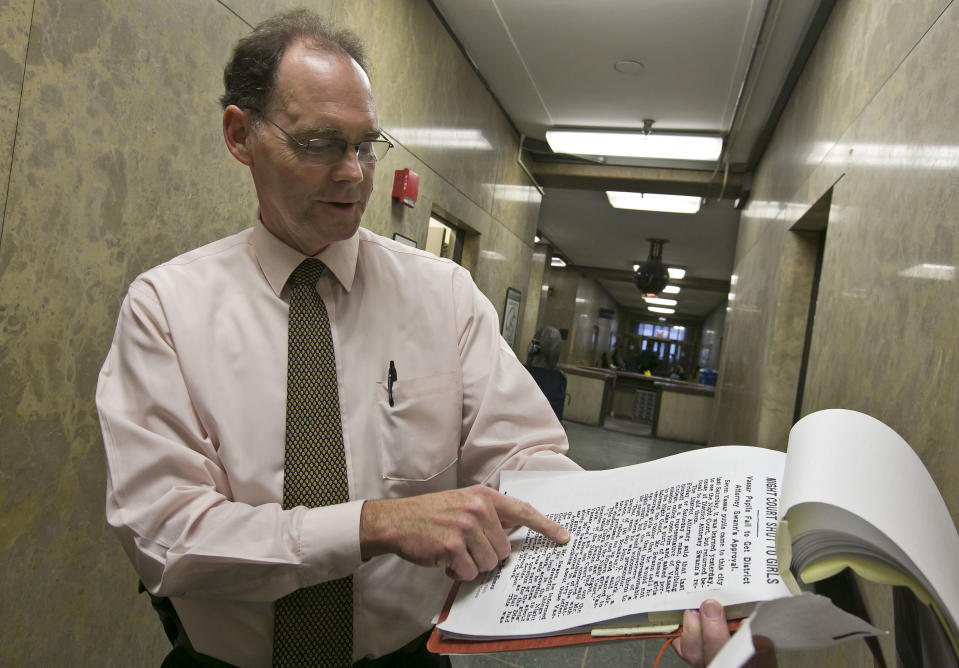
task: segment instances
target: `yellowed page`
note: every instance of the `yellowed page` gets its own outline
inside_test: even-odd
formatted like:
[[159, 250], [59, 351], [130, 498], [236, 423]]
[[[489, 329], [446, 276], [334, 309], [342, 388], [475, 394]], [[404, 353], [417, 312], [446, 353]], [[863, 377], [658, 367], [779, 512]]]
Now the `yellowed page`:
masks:
[[[791, 431], [780, 507], [781, 517], [789, 522], [795, 556], [796, 543], [814, 529], [830, 528], [833, 520], [843, 523], [843, 530], [858, 536], [867, 544], [883, 544], [883, 552], [909, 568], [916, 585], [929, 593], [952, 641], [956, 645], [959, 598], [959, 535], [938, 489], [917, 455], [902, 438], [882, 422], [858, 412], [834, 409], [810, 414], [798, 422]], [[876, 568], [857, 563], [865, 577], [889, 577]], [[837, 567], [824, 563], [809, 572]], [[823, 517], [831, 520], [829, 525], [815, 526]]]
[[819, 581], [837, 574], [848, 567], [864, 579], [881, 584], [908, 587], [922, 604], [931, 606], [944, 629], [955, 652], [959, 657], [959, 640], [953, 632], [941, 608], [926, 588], [917, 580], [900, 571], [882, 563], [859, 557], [829, 557], [811, 563], [802, 569], [799, 575], [804, 582], [810, 583]]

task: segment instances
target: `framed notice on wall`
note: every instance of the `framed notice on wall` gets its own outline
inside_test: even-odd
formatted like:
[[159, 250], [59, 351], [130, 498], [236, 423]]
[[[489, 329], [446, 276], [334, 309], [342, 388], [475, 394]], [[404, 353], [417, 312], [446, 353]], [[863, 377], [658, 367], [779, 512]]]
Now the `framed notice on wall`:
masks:
[[410, 238], [398, 233], [393, 233], [393, 239], [408, 246], [416, 248], [417, 246], [417, 242]]
[[507, 288], [503, 317], [501, 326], [502, 330], [502, 335], [511, 348], [514, 344], [520, 309], [521, 295], [521, 291], [511, 288]]

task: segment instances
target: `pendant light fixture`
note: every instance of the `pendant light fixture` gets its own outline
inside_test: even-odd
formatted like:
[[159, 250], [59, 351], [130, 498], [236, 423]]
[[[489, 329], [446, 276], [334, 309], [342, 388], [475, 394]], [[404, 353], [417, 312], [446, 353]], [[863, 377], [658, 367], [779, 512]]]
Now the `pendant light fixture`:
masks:
[[657, 294], [665, 288], [670, 278], [667, 268], [662, 261], [663, 246], [668, 240], [649, 238], [650, 246], [648, 259], [639, 266], [635, 273], [634, 278], [637, 286], [643, 294]]

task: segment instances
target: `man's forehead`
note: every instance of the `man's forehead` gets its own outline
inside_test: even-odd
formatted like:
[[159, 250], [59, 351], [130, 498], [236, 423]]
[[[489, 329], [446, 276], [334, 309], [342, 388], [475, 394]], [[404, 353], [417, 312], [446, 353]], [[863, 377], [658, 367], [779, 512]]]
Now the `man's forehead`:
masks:
[[328, 47], [319, 46], [301, 40], [291, 44], [285, 49], [277, 68], [277, 81], [294, 76], [311, 76], [318, 79], [331, 77], [338, 79], [351, 78], [368, 90], [371, 88], [366, 71], [347, 53]]
[[281, 104], [300, 99], [309, 98], [326, 104], [352, 105], [358, 109], [365, 108], [375, 110], [371, 87], [365, 71], [348, 55], [298, 47], [286, 52], [278, 65], [275, 82], [276, 101]]

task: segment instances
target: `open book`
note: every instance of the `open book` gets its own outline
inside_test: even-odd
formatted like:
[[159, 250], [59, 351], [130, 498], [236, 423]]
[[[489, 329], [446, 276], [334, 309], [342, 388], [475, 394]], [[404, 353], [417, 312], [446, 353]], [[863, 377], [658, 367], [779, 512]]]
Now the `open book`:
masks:
[[886, 425], [864, 414], [846, 410], [825, 410], [804, 417], [790, 431], [788, 454], [745, 445], [712, 447], [629, 467], [600, 471], [549, 474], [504, 472], [500, 490], [525, 500], [569, 529], [573, 539], [562, 547], [525, 528], [513, 535], [513, 552], [499, 569], [459, 587], [448, 613], [436, 627], [443, 638], [482, 640], [567, 635], [602, 629], [642, 629], [655, 625], [680, 622], [683, 609], [696, 608], [707, 597], [720, 601], [730, 617], [746, 615], [754, 603], [797, 594], [811, 583], [848, 568], [875, 582], [909, 586], [921, 601], [931, 606], [959, 656], [959, 536], [934, 482], [908, 444]]

